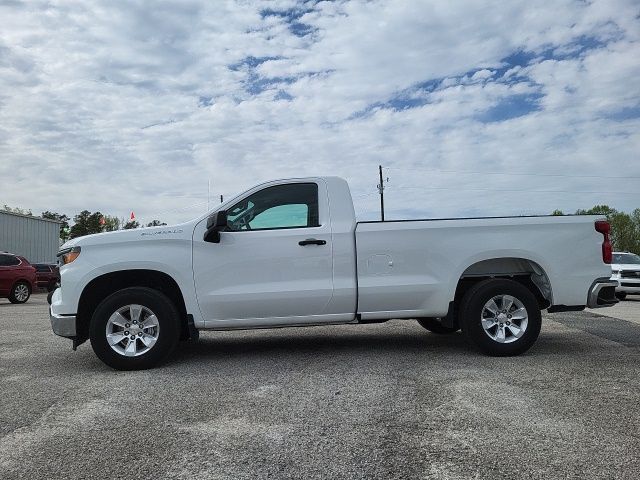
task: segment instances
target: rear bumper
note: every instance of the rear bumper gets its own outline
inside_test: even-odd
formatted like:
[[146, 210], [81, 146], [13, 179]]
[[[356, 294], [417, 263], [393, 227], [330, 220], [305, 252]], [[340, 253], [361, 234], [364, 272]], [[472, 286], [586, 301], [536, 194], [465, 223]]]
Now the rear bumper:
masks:
[[618, 281], [607, 278], [600, 278], [593, 283], [589, 291], [587, 305], [590, 308], [598, 308], [611, 306], [619, 302], [615, 296], [616, 289], [618, 286]]

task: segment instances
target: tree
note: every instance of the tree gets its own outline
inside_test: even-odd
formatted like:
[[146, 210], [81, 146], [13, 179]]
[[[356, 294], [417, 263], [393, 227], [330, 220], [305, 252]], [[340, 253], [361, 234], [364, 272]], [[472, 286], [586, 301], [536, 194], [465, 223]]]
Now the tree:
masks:
[[617, 213], [617, 210], [606, 205], [597, 205], [587, 210], [580, 209], [576, 211], [576, 215], [602, 215], [607, 216], [608, 219], [610, 215]]
[[167, 225], [167, 224], [158, 220], [153, 220], [153, 221], [147, 224], [146, 226], [148, 227], [163, 226]]
[[140, 227], [140, 223], [135, 220], [130, 220], [124, 224], [123, 229], [135, 229]]
[[59, 235], [60, 239], [64, 242], [69, 239], [70, 231], [69, 223], [70, 218], [65, 214], [60, 214], [56, 212], [46, 211], [41, 214], [42, 218], [60, 221], [61, 222]]
[[551, 215], [556, 216], [563, 216], [564, 214], [562, 210], [557, 209], [553, 211]]
[[104, 215], [103, 220], [104, 218], [104, 225], [103, 223], [104, 231], [115, 231], [120, 229], [121, 223], [120, 219], [118, 217], [114, 216]]
[[576, 215], [601, 215], [606, 217], [611, 226], [611, 241], [615, 250], [620, 251], [627, 251], [640, 254], [640, 209], [635, 209], [631, 215], [624, 212], [618, 212], [617, 210], [606, 205], [597, 205], [592, 208], [587, 210], [580, 209], [576, 211]]
[[75, 238], [86, 235], [98, 233], [104, 231], [99, 219], [104, 216], [99, 211], [92, 213], [86, 210], [84, 210], [74, 217], [74, 224], [70, 230], [70, 238]]
[[31, 210], [30, 209], [28, 210], [17, 207], [13, 207], [13, 208], [5, 204], [2, 209], [3, 210], [10, 212], [28, 216], [32, 216], [33, 214]]

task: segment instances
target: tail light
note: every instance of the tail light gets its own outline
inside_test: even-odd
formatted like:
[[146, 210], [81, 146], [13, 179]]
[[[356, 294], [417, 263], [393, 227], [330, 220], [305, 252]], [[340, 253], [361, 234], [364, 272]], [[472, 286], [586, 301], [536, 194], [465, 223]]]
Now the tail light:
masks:
[[612, 246], [610, 240], [610, 230], [611, 230], [609, 222], [605, 221], [595, 221], [595, 230], [603, 234], [604, 238], [602, 245], [602, 258], [604, 263], [608, 264], [612, 264]]

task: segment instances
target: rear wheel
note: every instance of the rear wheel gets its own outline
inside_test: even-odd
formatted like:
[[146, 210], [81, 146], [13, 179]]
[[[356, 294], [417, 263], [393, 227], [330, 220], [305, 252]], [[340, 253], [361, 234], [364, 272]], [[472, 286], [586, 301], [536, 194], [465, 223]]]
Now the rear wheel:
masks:
[[441, 321], [435, 318], [424, 317], [416, 320], [422, 327], [431, 332], [437, 334], [450, 334], [454, 333], [460, 329], [444, 326]]
[[165, 359], [174, 349], [178, 343], [180, 331], [180, 315], [174, 304], [163, 294], [150, 288], [134, 287], [121, 290], [111, 295], [101, 302], [94, 312], [90, 325], [90, 339], [93, 350], [102, 361], [113, 368], [121, 370], [132, 370], [152, 368]]
[[467, 340], [488, 355], [497, 356], [510, 356], [522, 354], [530, 348], [536, 340], [539, 334], [541, 326], [541, 314], [537, 300], [531, 291], [515, 281], [503, 279], [493, 279], [480, 282], [470, 289], [465, 295], [461, 303], [460, 316], [463, 331]]
[[21, 304], [27, 302], [31, 294], [31, 290], [29, 284], [25, 282], [18, 282], [13, 286], [8, 298], [11, 303], [17, 304]]

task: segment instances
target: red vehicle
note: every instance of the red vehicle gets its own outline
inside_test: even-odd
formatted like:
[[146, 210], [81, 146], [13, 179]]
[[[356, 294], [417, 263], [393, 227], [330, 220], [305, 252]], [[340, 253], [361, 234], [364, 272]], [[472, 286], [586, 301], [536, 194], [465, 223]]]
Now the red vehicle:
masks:
[[11, 303], [25, 303], [29, 298], [36, 285], [36, 270], [25, 258], [5, 252], [0, 254], [0, 298], [8, 298]]
[[45, 289], [49, 292], [53, 291], [56, 287], [60, 280], [59, 270], [57, 264], [35, 263], [31, 264], [36, 268], [37, 286], [39, 288]]

